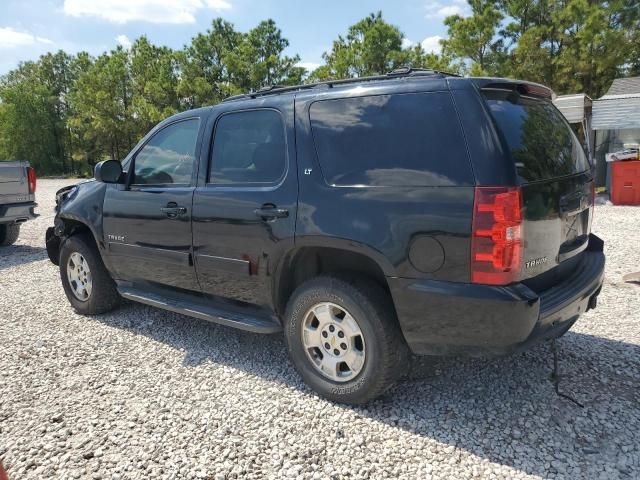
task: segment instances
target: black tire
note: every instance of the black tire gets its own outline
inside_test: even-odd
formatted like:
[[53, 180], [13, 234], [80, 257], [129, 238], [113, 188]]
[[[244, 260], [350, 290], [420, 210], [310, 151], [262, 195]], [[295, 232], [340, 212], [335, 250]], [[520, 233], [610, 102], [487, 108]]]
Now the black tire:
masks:
[[[85, 315], [93, 315], [109, 312], [121, 304], [121, 298], [114, 282], [106, 268], [92, 238], [86, 232], [69, 237], [62, 243], [59, 262], [61, 279], [66, 296], [73, 307], [78, 313]], [[67, 274], [68, 262], [70, 256], [75, 252], [79, 253], [86, 261], [90, 270], [92, 287], [91, 292], [86, 300], [80, 300], [74, 293]]]
[[9, 246], [14, 244], [17, 240], [19, 235], [20, 229], [20, 224], [6, 224], [4, 225], [0, 225], [0, 247]]
[[[290, 357], [295, 367], [307, 384], [320, 395], [332, 401], [350, 404], [364, 404], [380, 396], [405, 374], [408, 366], [408, 348], [398, 325], [394, 308], [390, 297], [379, 285], [363, 277], [331, 276], [320, 276], [305, 282], [295, 290], [287, 305], [285, 323], [285, 335]], [[366, 353], [363, 367], [354, 378], [347, 381], [334, 381], [319, 372], [307, 355], [302, 339], [302, 330], [305, 317], [312, 307], [323, 302], [330, 302], [346, 310], [356, 320], [366, 343]]]

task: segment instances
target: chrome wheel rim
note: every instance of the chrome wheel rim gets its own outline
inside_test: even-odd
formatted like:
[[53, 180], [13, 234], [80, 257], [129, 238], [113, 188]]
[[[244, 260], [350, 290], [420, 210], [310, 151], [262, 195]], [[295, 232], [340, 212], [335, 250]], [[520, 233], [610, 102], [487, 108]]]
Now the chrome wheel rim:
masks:
[[85, 258], [79, 252], [74, 252], [69, 257], [67, 264], [67, 277], [72, 292], [77, 299], [81, 301], [87, 301], [91, 295], [92, 287], [92, 280], [90, 268]]
[[305, 314], [302, 331], [302, 342], [306, 355], [315, 369], [325, 377], [336, 382], [346, 382], [354, 379], [361, 371], [364, 366], [366, 353], [364, 336], [357, 322], [349, 312], [341, 306], [328, 302], [323, 302], [315, 305]]

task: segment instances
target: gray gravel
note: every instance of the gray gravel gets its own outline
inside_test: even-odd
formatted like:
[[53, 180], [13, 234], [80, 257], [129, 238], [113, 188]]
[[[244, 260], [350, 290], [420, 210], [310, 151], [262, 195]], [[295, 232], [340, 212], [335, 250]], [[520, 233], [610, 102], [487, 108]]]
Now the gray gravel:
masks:
[[70, 181], [42, 180], [38, 187], [41, 218], [25, 225], [18, 245], [0, 251], [0, 456], [12, 479], [71, 478], [459, 478], [640, 478], [640, 287], [620, 281], [623, 274], [640, 270], [640, 208], [597, 206], [594, 231], [605, 239], [608, 259], [606, 284], [597, 310], [587, 313], [559, 343], [564, 379], [560, 387], [585, 405], [584, 410], [555, 395], [550, 379], [551, 357], [547, 344], [516, 356], [492, 360], [447, 359], [415, 364], [412, 377], [366, 408], [350, 408], [323, 401], [304, 386], [287, 359], [281, 337], [253, 335], [131, 303], [113, 313], [89, 319], [73, 313], [64, 295], [56, 269], [47, 259], [43, 248], [45, 228], [52, 223], [53, 192]]

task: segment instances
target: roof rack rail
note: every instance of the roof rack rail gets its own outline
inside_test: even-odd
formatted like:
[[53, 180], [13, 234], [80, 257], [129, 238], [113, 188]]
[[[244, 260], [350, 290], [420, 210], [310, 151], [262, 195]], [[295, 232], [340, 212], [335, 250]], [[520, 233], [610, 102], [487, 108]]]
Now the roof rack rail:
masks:
[[248, 93], [231, 96], [222, 101], [226, 102], [244, 99], [254, 99], [261, 96], [306, 90], [324, 86], [331, 88], [338, 85], [395, 79], [405, 77], [428, 76], [439, 76], [444, 77], [448, 76], [459, 77], [459, 75], [442, 71], [428, 69], [407, 67], [401, 67], [382, 75], [380, 75], [333, 80], [290, 86], [270, 85]]

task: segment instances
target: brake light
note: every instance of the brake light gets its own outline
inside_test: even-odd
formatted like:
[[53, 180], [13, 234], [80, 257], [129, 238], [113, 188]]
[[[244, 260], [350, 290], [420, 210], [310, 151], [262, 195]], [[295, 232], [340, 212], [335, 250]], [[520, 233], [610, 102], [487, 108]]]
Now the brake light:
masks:
[[540, 85], [525, 84], [524, 89], [526, 94], [533, 95], [545, 98], [552, 99], [552, 90], [544, 86]]
[[34, 168], [30, 167], [27, 167], [27, 174], [29, 193], [33, 195], [36, 191], [36, 176]]
[[471, 257], [471, 282], [476, 283], [498, 285], [505, 285], [514, 282], [521, 270], [522, 250], [523, 243], [522, 236], [522, 209], [520, 188], [506, 187], [475, 187], [475, 193], [472, 226]]

